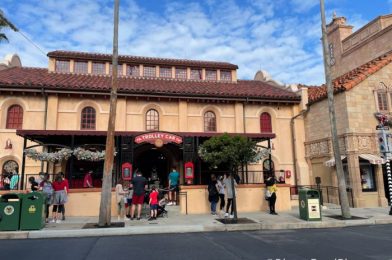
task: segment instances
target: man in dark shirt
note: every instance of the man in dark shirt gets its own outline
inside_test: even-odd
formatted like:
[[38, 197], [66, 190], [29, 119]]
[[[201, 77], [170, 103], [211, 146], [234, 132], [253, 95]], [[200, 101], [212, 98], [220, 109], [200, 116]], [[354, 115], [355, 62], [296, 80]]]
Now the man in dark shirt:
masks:
[[131, 212], [131, 220], [133, 220], [135, 211], [135, 205], [137, 205], [137, 220], [140, 220], [142, 205], [144, 202], [145, 190], [147, 187], [147, 179], [142, 176], [141, 172], [137, 172], [136, 177], [133, 178], [131, 182], [131, 186], [133, 189], [132, 203]]

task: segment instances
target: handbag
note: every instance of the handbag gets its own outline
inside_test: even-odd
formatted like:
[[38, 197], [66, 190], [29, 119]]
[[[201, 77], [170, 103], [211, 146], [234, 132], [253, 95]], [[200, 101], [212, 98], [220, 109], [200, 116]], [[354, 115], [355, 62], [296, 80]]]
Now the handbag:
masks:
[[268, 200], [269, 200], [272, 195], [272, 191], [271, 193], [267, 188], [265, 191], [265, 199]]

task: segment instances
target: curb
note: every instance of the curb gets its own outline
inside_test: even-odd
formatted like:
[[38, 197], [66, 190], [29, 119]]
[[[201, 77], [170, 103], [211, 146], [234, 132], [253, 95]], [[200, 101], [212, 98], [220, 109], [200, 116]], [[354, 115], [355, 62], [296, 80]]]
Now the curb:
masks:
[[36, 239], [59, 238], [82, 237], [118, 236], [133, 235], [161, 234], [178, 233], [212, 232], [254, 231], [273, 230], [315, 229], [320, 228], [339, 228], [355, 226], [372, 225], [392, 224], [392, 218], [390, 219], [377, 219], [355, 220], [335, 221], [321, 222], [323, 221], [310, 222], [274, 223], [264, 223], [261, 221], [256, 221], [259, 223], [239, 224], [210, 224], [204, 225], [200, 224], [186, 225], [149, 226], [131, 226], [124, 228], [81, 229], [65, 230], [50, 230], [28, 231], [10, 231], [0, 232], [0, 239]]

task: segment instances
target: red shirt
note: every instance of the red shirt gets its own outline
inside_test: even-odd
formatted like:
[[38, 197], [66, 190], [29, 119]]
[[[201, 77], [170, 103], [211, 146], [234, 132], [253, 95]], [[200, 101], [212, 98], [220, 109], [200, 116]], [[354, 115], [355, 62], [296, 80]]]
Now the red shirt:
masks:
[[66, 184], [66, 182], [64, 181], [58, 182], [56, 181], [52, 183], [52, 184], [54, 191], [58, 191], [63, 190], [67, 187]]
[[91, 174], [87, 173], [84, 178], [83, 185], [84, 188], [88, 188], [93, 186], [93, 183]]
[[157, 191], [153, 191], [151, 192], [149, 197], [151, 201], [151, 205], [159, 204], [158, 203], [158, 193]]

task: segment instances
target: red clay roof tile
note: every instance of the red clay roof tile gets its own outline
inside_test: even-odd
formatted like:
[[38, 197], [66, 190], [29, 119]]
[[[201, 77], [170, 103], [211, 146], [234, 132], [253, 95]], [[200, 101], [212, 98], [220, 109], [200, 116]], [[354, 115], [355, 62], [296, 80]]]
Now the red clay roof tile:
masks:
[[[300, 96], [293, 92], [273, 86], [261, 81], [247, 80], [239, 80], [236, 82], [215, 82], [154, 78], [132, 77], [119, 77], [118, 93], [136, 95], [159, 95], [183, 97], [214, 98], [224, 99], [231, 98], [251, 99], [256, 100], [273, 102], [274, 101], [300, 102]], [[37, 68], [16, 67], [0, 71], [0, 89], [16, 88], [23, 89], [36, 89], [74, 91], [86, 91], [106, 93], [110, 93], [111, 80], [111, 76], [95, 75], [87, 75], [68, 73], [64, 73], [48, 72], [48, 69]]]
[[[361, 82], [387, 65], [392, 62], [392, 51], [391, 51], [373, 60], [368, 62], [353, 70], [348, 72], [337, 78], [333, 82], [334, 89], [334, 93], [338, 93], [349, 90], [356, 86]], [[309, 101], [310, 104], [315, 103], [324, 99], [327, 97], [327, 92], [325, 84], [321, 86], [312, 86], [300, 85], [300, 87], [308, 87], [308, 91]]]

